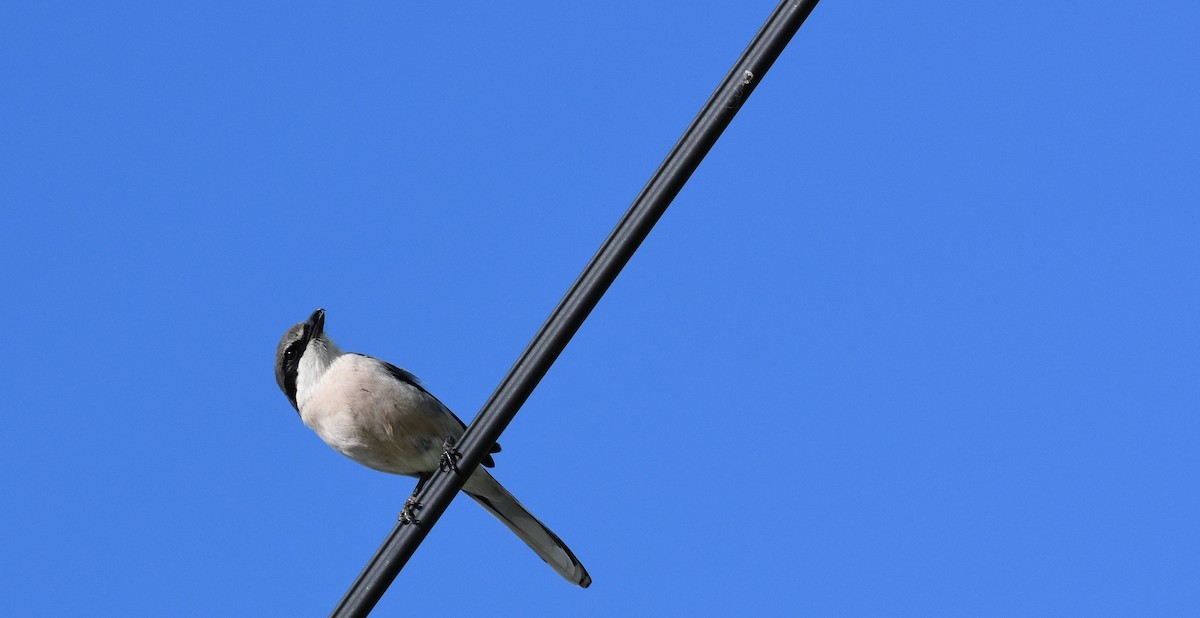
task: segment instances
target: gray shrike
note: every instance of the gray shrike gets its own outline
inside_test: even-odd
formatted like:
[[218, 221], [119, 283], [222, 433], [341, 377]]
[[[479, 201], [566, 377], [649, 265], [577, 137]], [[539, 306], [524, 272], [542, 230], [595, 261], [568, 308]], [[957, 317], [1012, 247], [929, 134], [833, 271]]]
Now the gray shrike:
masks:
[[[444, 446], [460, 439], [466, 425], [405, 370], [370, 356], [342, 352], [324, 333], [325, 311], [319, 308], [305, 321], [292, 326], [283, 336], [277, 349], [275, 367], [277, 382], [305, 424], [335, 450], [361, 464], [375, 470], [418, 478], [418, 490], [443, 459]], [[463, 491], [507, 526], [565, 579], [586, 589], [591, 583], [590, 575], [568, 547], [549, 529], [524, 508], [485, 468], [495, 465], [489, 454], [464, 484]], [[490, 452], [500, 451], [498, 444]]]

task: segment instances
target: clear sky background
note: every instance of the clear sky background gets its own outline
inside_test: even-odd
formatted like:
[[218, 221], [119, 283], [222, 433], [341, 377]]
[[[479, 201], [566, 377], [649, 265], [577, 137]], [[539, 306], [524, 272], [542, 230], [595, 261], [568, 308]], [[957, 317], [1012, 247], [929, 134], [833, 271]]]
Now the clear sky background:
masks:
[[[565, 583], [474, 502], [458, 499], [378, 606], [378, 615], [1179, 615], [1200, 614], [1200, 120], [1200, 10], [1195, 2], [826, 2], [819, 6], [505, 434], [495, 474], [574, 549], [596, 580], [586, 592]], [[293, 616], [327, 614], [389, 531], [414, 481], [373, 472], [335, 454], [305, 427], [273, 382], [273, 351], [283, 330], [323, 306], [337, 343], [408, 367], [464, 419], [472, 417], [769, 13], [773, 1], [639, 2], [5, 3], [0, 10], [0, 240], [3, 414], [0, 472], [0, 594], [6, 615]]]

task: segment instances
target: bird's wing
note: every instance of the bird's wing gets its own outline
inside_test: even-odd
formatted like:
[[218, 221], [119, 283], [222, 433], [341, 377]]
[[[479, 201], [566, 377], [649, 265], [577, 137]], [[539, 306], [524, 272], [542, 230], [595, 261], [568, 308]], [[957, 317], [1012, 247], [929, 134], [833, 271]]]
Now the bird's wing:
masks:
[[[465, 430], [467, 425], [446, 406], [423, 386], [415, 375], [386, 361], [361, 354], [379, 362], [391, 376], [400, 381], [418, 389], [435, 401]], [[480, 465], [486, 467], [494, 467], [494, 461], [491, 455], [486, 455]], [[496, 453], [502, 449], [498, 443], [492, 446], [488, 453]]]

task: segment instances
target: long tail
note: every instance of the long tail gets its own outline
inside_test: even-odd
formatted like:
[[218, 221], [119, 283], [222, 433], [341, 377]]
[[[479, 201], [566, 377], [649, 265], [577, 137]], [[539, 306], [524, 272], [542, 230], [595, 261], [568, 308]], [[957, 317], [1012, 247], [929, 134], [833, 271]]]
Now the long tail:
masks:
[[591, 584], [591, 577], [580, 562], [562, 540], [537, 519], [485, 470], [480, 466], [466, 482], [463, 491], [486, 509], [526, 543], [540, 557], [564, 578], [577, 585], [586, 588]]

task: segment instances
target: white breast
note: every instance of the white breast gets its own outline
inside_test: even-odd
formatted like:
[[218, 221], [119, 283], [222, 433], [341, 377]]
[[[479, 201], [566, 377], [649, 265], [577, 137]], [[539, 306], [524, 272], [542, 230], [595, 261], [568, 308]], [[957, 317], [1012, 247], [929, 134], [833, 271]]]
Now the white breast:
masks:
[[314, 362], [307, 381], [305, 374], [307, 353], [302, 357], [298, 375], [297, 400], [302, 421], [334, 449], [361, 464], [382, 471], [415, 476], [436, 468], [444, 439], [448, 436], [458, 439], [463, 430], [449, 411], [423, 389], [395, 378], [378, 359], [355, 354], [343, 354], [333, 359], [321, 372]]

